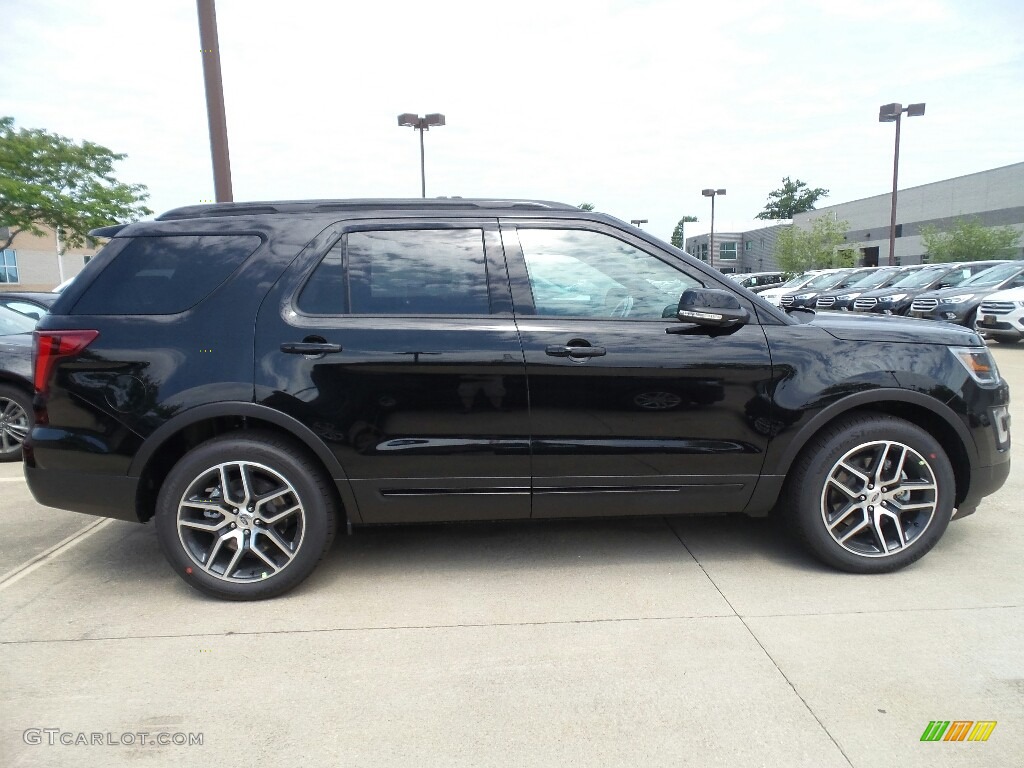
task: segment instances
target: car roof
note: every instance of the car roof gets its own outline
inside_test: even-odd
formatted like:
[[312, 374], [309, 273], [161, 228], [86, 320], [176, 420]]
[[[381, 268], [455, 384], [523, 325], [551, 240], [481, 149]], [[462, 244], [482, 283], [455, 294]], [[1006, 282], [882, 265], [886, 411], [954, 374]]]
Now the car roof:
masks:
[[59, 298], [59, 294], [50, 292], [9, 291], [0, 291], [0, 299], [18, 299], [38, 302], [50, 307]]

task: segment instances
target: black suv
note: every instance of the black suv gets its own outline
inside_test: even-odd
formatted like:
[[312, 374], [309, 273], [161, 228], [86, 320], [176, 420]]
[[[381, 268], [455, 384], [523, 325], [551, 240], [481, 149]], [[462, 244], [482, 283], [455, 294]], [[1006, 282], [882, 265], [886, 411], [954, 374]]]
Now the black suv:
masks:
[[952, 517], [967, 515], [1009, 475], [1008, 388], [974, 330], [928, 322], [800, 312], [790, 316], [683, 252], [609, 216], [546, 202], [441, 199], [324, 201], [203, 205], [174, 210], [153, 221], [96, 230], [94, 236], [112, 238], [40, 322], [35, 337], [35, 423], [24, 446], [26, 475], [33, 494], [43, 504], [132, 521], [152, 521], [173, 569], [192, 586], [222, 598], [249, 599], [277, 595], [307, 578], [341, 526], [403, 522], [740, 512], [784, 515], [814, 555], [836, 567], [859, 573], [891, 571], [913, 562], [934, 546]]

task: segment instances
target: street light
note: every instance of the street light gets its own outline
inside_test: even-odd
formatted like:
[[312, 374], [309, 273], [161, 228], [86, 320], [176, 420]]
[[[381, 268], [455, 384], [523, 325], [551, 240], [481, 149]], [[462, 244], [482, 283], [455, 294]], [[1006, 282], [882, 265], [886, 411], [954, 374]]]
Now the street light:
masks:
[[715, 205], [715, 197], [719, 195], [726, 195], [726, 189], [704, 189], [701, 194], [706, 197], [710, 197], [712, 206], [711, 211], [711, 225], [709, 251], [709, 262], [710, 266], [714, 267], [714, 227]]
[[641, 224], [649, 223], [647, 219], [631, 219], [630, 222], [633, 225], [639, 228]]
[[905, 111], [909, 117], [916, 116], [921, 116], [925, 114], [925, 103], [910, 104], [906, 108], [899, 103], [886, 104], [879, 107], [879, 122], [896, 122], [894, 160], [893, 183], [891, 202], [891, 217], [889, 243], [889, 267], [894, 265], [894, 253], [896, 229], [897, 188], [901, 116]]
[[423, 133], [432, 126], [437, 127], [445, 125], [445, 115], [437, 113], [428, 114], [422, 117], [412, 113], [404, 113], [398, 116], [398, 122], [399, 126], [408, 127], [412, 127], [420, 132], [421, 176], [421, 196], [425, 199], [425, 175], [424, 146]]

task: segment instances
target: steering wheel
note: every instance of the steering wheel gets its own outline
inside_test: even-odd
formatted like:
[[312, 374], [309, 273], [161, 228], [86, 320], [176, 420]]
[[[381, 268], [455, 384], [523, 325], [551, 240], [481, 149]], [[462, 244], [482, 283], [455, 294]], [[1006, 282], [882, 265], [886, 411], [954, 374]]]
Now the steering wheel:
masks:
[[634, 297], [627, 295], [618, 301], [612, 309], [611, 314], [612, 317], [620, 317], [624, 318], [629, 316], [635, 302]]

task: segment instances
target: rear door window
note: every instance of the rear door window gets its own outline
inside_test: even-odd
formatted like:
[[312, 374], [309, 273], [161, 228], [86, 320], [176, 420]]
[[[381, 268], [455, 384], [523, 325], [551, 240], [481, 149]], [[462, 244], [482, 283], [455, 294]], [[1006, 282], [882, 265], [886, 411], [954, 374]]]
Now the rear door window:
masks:
[[193, 307], [209, 295], [261, 245], [261, 238], [256, 235], [183, 235], [134, 238], [93, 281], [72, 310], [72, 314], [104, 315], [175, 314]]
[[316, 268], [298, 298], [297, 307], [308, 314], [344, 314], [485, 315], [490, 313], [483, 231], [479, 229], [453, 229], [419, 230], [403, 230], [350, 231], [332, 249]]

